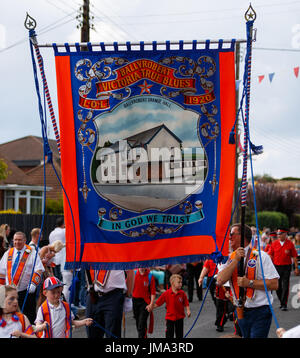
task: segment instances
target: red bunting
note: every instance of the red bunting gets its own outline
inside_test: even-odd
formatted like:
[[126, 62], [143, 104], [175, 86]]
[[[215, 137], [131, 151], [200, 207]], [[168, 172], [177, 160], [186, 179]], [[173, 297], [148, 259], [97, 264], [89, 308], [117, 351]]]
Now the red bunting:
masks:
[[264, 75], [260, 75], [259, 77], [258, 75], [259, 83], [261, 83], [265, 76]]
[[297, 79], [298, 77], [299, 71], [299, 67], [295, 67], [294, 69], [294, 73], [296, 77]]

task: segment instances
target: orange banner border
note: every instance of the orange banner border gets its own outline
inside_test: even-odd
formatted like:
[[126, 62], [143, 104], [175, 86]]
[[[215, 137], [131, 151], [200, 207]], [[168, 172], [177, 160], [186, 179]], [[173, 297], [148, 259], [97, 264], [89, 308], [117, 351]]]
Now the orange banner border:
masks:
[[[205, 236], [199, 235], [147, 241], [143, 241], [143, 246], [139, 242], [119, 244], [95, 243], [86, 243], [82, 262], [108, 262], [106, 258], [110, 257], [109, 262], [128, 264], [132, 262], [155, 260], [171, 257], [182, 257], [192, 255], [210, 254], [216, 250], [216, 244], [220, 250], [231, 214], [232, 198], [234, 186], [235, 166], [235, 146], [229, 144], [229, 134], [235, 118], [235, 85], [234, 62], [234, 52], [223, 52], [219, 54], [220, 78], [220, 104], [222, 121], [221, 126], [221, 156], [220, 171], [219, 196], [216, 225], [216, 243], [212, 236]], [[69, 202], [64, 194], [64, 201], [66, 229], [67, 262], [80, 261], [80, 227], [78, 197], [78, 188], [76, 168], [76, 153], [74, 119], [71, 80], [70, 58], [66, 56], [56, 56], [56, 60], [59, 113], [62, 161], [62, 181], [71, 205], [72, 213], [69, 207]], [[76, 258], [75, 255], [75, 240], [73, 227], [72, 212], [74, 219], [76, 238]], [[228, 245], [224, 244], [223, 255], [228, 255]], [[130, 253], [134, 253], [134, 257], [130, 257]], [[70, 176], [70, 170], [75, 174]], [[222, 193], [226, 192], [225, 197]]]

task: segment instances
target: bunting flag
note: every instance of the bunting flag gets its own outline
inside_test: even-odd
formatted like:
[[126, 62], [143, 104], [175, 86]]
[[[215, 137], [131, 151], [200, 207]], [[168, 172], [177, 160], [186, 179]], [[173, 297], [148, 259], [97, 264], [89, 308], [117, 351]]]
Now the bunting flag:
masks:
[[270, 72], [269, 77], [270, 82], [272, 82], [273, 78], [275, 74], [276, 73], [271, 73]]
[[[294, 66], [293, 70], [295, 77], [298, 78], [299, 72], [299, 66], [295, 67]], [[271, 73], [268, 74], [268, 75], [270, 83], [272, 82], [275, 75], [275, 72]], [[266, 75], [259, 75], [258, 78], [258, 82], [260, 83], [264, 80], [265, 76]], [[236, 83], [236, 89], [238, 89], [240, 85], [240, 81], [237, 80]]]
[[221, 39], [218, 49], [211, 49], [208, 40], [205, 49], [198, 49], [196, 41], [189, 50], [181, 40], [177, 49], [172, 49], [168, 41], [162, 50], [155, 41], [149, 50], [142, 42], [138, 49], [129, 43], [122, 47], [115, 43], [112, 48], [102, 43], [98, 49], [89, 44], [85, 52], [76, 43], [76, 50], [71, 52], [69, 44], [61, 52], [54, 43], [57, 80], [61, 149], [62, 181], [67, 195], [64, 199], [66, 230], [67, 269], [82, 267], [98, 269], [126, 269], [196, 261], [222, 249], [222, 254], [227, 257], [228, 243], [224, 238], [230, 219], [235, 172], [235, 146], [230, 145], [228, 141], [231, 128], [235, 120], [235, 101], [234, 40], [229, 48], [223, 48]]

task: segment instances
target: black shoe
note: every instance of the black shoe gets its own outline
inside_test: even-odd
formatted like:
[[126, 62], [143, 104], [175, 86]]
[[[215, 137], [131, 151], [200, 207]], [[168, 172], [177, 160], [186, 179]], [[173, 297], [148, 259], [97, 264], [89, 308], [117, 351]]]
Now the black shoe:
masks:
[[282, 306], [281, 309], [283, 311], [288, 311], [288, 308], [286, 306]]
[[223, 330], [225, 329], [221, 326], [217, 326], [216, 331], [221, 332], [225, 331]]

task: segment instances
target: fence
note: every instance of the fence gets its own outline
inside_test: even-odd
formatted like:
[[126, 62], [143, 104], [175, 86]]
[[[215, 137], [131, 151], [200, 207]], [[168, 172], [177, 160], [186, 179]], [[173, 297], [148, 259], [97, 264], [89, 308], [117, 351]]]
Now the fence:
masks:
[[[36, 227], [41, 227], [42, 223], [42, 215], [24, 214], [0, 214], [0, 224], [7, 224], [11, 227], [12, 235], [16, 231], [21, 231], [25, 233], [27, 238], [27, 243], [29, 243], [31, 239], [30, 234], [31, 230]], [[44, 219], [43, 232], [43, 236], [40, 242], [40, 247], [47, 245], [49, 241], [48, 238], [51, 231], [55, 229], [56, 223], [56, 219], [62, 215], [45, 215]], [[13, 240], [10, 234], [9, 241]]]

